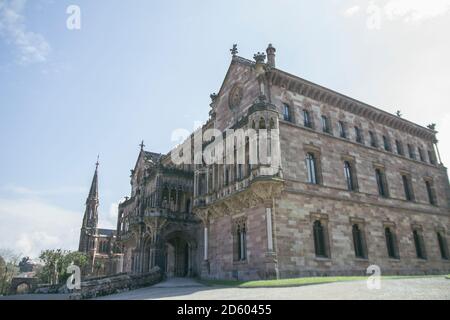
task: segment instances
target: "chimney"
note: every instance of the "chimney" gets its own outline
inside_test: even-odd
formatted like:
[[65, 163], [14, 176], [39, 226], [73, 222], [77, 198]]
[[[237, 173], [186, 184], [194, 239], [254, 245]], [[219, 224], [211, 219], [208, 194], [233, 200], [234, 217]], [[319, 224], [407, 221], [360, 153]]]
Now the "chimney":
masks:
[[276, 49], [271, 45], [273, 44], [269, 44], [266, 50], [268, 60], [267, 63], [270, 67], [275, 67], [275, 55]]

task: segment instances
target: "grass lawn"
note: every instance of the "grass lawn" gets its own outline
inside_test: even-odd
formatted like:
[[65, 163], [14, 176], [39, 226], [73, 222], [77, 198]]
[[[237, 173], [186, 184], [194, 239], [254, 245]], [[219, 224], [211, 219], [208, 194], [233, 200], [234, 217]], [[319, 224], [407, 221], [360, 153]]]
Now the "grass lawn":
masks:
[[450, 274], [446, 276], [446, 279], [450, 279]]
[[[361, 280], [367, 280], [369, 276], [338, 276], [336, 277], [312, 277], [296, 278], [273, 280], [263, 280], [247, 281], [225, 280], [198, 280], [203, 284], [211, 286], [229, 286], [243, 288], [272, 287], [285, 287], [309, 285], [325, 283]], [[441, 277], [443, 276], [429, 275], [420, 275], [418, 276], [382, 276], [381, 279], [403, 279], [412, 278], [435, 277]], [[449, 274], [446, 278], [450, 278]]]

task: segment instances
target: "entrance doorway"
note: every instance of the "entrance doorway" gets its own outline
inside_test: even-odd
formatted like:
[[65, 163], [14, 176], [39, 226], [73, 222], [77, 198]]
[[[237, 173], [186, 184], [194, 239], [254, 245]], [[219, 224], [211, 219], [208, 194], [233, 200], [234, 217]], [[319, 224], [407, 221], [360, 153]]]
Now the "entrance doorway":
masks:
[[166, 242], [165, 253], [165, 270], [167, 277], [184, 277], [191, 276], [192, 262], [191, 251], [191, 247], [189, 243], [181, 237], [176, 236], [171, 238]]

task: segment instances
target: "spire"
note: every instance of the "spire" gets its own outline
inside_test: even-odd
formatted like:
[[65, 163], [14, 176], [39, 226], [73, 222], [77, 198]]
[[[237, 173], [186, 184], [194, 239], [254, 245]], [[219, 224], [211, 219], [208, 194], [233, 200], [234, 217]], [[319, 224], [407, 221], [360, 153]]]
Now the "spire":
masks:
[[269, 62], [267, 62], [269, 66], [274, 68], [275, 66], [275, 55], [276, 49], [272, 46], [271, 42], [268, 46], [268, 48], [266, 50], [268, 61]]
[[96, 167], [90, 189], [88, 197], [87, 202], [89, 202], [89, 200], [98, 200], [98, 172], [99, 160], [99, 156], [97, 156], [97, 160], [95, 164]]

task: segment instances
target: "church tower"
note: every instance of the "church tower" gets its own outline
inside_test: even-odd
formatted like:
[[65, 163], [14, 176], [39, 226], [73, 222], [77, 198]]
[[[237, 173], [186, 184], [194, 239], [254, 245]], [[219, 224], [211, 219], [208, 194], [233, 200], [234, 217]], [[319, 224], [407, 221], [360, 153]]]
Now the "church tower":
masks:
[[80, 252], [88, 253], [95, 248], [95, 238], [97, 234], [98, 216], [98, 207], [99, 203], [98, 192], [98, 167], [99, 163], [97, 158], [95, 171], [88, 196], [86, 202], [86, 207], [83, 219], [80, 236], [79, 249]]

